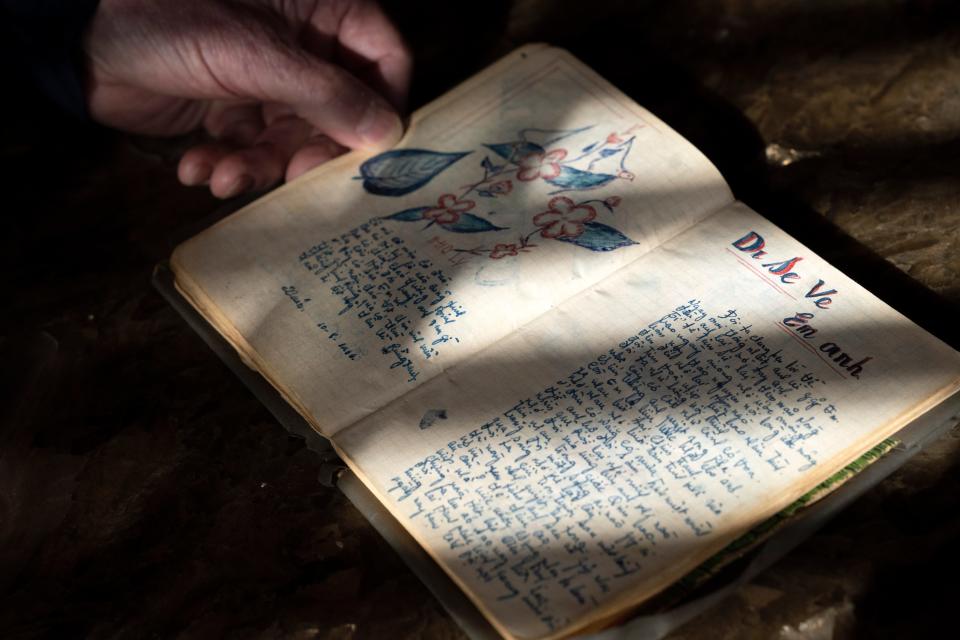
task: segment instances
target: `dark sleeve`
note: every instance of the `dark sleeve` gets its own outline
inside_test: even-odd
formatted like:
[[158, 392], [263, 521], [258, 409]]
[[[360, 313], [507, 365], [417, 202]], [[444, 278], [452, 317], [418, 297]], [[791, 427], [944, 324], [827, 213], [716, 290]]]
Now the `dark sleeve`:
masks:
[[0, 0], [0, 32], [2, 36], [0, 50], [6, 59], [6, 66], [15, 68], [62, 108], [77, 117], [84, 119], [88, 117], [84, 92], [82, 37], [87, 25], [96, 9], [99, 0]]

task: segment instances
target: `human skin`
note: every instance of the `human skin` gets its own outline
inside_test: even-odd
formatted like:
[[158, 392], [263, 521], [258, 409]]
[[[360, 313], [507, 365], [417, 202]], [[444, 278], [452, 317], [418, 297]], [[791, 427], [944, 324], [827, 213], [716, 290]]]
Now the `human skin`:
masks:
[[403, 108], [409, 85], [412, 61], [405, 43], [382, 9], [372, 0], [101, 0], [85, 38], [88, 110], [97, 122], [126, 131], [157, 136], [175, 136], [202, 128], [211, 139], [188, 150], [179, 161], [178, 177], [186, 185], [208, 184], [212, 194], [224, 198], [268, 187], [283, 179], [290, 180], [351, 148], [381, 150], [393, 145], [403, 133], [398, 110]]

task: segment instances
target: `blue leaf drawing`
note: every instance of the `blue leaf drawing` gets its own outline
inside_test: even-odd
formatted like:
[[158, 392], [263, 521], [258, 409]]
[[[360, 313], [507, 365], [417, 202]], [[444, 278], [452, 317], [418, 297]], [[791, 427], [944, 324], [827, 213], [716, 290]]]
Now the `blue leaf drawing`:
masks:
[[568, 190], [581, 190], [597, 188], [606, 184], [615, 179], [614, 175], [602, 173], [595, 173], [581, 170], [568, 166], [561, 166], [561, 172], [557, 177], [546, 180], [547, 182], [556, 186], [561, 187], [561, 189], [551, 193], [557, 193]]
[[383, 219], [402, 221], [417, 221], [423, 219], [423, 213], [432, 208], [428, 206], [422, 206], [420, 207], [416, 207], [404, 210], [385, 217]]
[[612, 149], [602, 149], [598, 154], [602, 157], [608, 157], [616, 154], [620, 152], [620, 148]]
[[596, 147], [598, 143], [594, 142], [587, 146], [582, 149], [582, 152], [588, 152], [595, 148]]
[[461, 213], [459, 219], [455, 222], [441, 225], [445, 230], [461, 233], [471, 233], [501, 230], [506, 229], [503, 227], [498, 227], [484, 219], [468, 213]]
[[495, 173], [499, 171], [503, 168], [503, 165], [496, 165], [491, 162], [488, 156], [482, 161], [481, 165], [487, 172], [491, 173]]
[[484, 145], [503, 158], [511, 162], [516, 162], [520, 159], [533, 153], [544, 153], [544, 148], [537, 144], [525, 141], [515, 141], [517, 142], [489, 144]]
[[573, 238], [566, 238], [562, 237], [557, 239], [574, 244], [595, 251], [610, 251], [636, 243], [614, 228], [598, 222], [588, 222], [584, 224], [585, 230], [581, 235]]
[[361, 164], [360, 171], [364, 189], [369, 193], [386, 196], [401, 196], [416, 190], [426, 184], [434, 177], [471, 152], [458, 152], [448, 153], [419, 149], [398, 149], [384, 152], [373, 157]]
[[492, 192], [488, 190], [478, 190], [476, 193], [482, 197], [488, 197], [486, 198], [495, 197], [497, 196]]

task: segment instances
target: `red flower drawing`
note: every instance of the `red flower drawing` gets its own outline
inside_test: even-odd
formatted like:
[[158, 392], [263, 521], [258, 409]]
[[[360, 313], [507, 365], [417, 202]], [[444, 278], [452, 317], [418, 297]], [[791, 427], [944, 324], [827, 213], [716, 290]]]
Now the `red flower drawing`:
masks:
[[618, 196], [610, 196], [603, 201], [608, 207], [613, 208], [617, 207], [621, 202], [621, 198]]
[[596, 212], [593, 207], [583, 204], [576, 204], [569, 198], [562, 196], [558, 196], [551, 199], [548, 203], [549, 210], [535, 215], [532, 222], [541, 229], [541, 236], [547, 238], [575, 238], [583, 233], [585, 223], [589, 222], [596, 217]]
[[513, 185], [511, 180], [501, 180], [490, 185], [487, 190], [493, 194], [504, 195], [508, 194], [512, 191]]
[[438, 199], [437, 206], [428, 210], [423, 213], [423, 218], [442, 225], [455, 223], [459, 220], [460, 214], [471, 209], [475, 206], [475, 202], [471, 200], [460, 200], [453, 194], [444, 194]]
[[492, 259], [500, 259], [504, 257], [518, 255], [519, 250], [516, 244], [497, 244], [490, 252], [489, 257]]
[[516, 177], [522, 181], [531, 181], [538, 178], [551, 179], [559, 176], [561, 169], [560, 161], [568, 154], [565, 149], [555, 149], [548, 152], [536, 152], [526, 155], [518, 161], [519, 170]]

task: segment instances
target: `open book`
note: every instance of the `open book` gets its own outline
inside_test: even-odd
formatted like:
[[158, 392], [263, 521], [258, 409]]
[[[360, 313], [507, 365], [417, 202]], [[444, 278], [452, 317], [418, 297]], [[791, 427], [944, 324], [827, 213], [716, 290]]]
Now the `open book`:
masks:
[[733, 197], [721, 175], [694, 147], [567, 53], [544, 45], [520, 49], [414, 114], [409, 132], [396, 149], [373, 156], [351, 152], [261, 199], [178, 247], [171, 261], [179, 291], [320, 434], [329, 438], [345, 462], [505, 637], [561, 637], [608, 623], [669, 586], [740, 536], [802, 496], [852, 460], [960, 390], [960, 354], [925, 332]]

